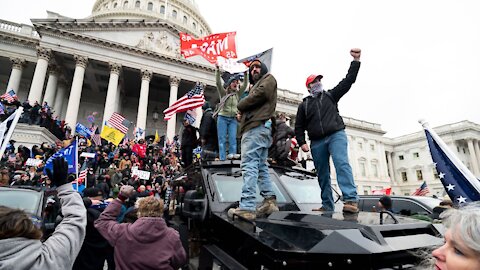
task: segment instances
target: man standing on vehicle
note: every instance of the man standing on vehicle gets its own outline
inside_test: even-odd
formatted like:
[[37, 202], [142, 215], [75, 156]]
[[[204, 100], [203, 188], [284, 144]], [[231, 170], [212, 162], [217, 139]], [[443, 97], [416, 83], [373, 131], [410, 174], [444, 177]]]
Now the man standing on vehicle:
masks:
[[329, 161], [331, 155], [335, 166], [338, 184], [342, 192], [344, 203], [343, 212], [355, 213], [358, 212], [358, 197], [352, 173], [351, 167], [348, 161], [348, 143], [345, 131], [345, 125], [339, 113], [337, 104], [341, 97], [348, 92], [352, 85], [355, 81], [360, 67], [360, 61], [361, 49], [355, 48], [350, 51], [353, 60], [346, 76], [337, 86], [330, 90], [325, 91], [321, 82], [323, 75], [310, 75], [306, 81], [306, 86], [310, 94], [308, 97], [304, 98], [298, 109], [296, 117], [295, 130], [297, 140], [303, 151], [307, 153], [310, 149], [305, 140], [305, 132], [306, 130], [311, 141], [312, 155], [317, 173], [321, 191], [322, 207], [318, 209], [312, 209], [318, 211], [334, 211], [334, 202], [331, 185]]
[[[271, 119], [275, 112], [277, 97], [277, 82], [273, 75], [268, 74], [268, 70], [265, 64], [258, 60], [254, 60], [250, 65], [249, 70], [250, 75], [249, 80], [253, 86], [249, 92], [249, 95], [240, 101], [237, 106], [239, 113], [237, 117], [240, 121], [240, 131], [242, 135], [241, 144], [241, 165], [244, 183], [242, 189], [242, 193], [239, 208], [230, 208], [227, 215], [232, 218], [234, 214], [250, 220], [255, 219], [257, 215], [260, 216], [267, 215], [278, 210], [275, 193], [273, 191], [267, 162], [268, 150], [272, 143], [272, 124]], [[260, 193], [264, 198], [262, 205], [256, 208], [256, 186], [258, 182]]]

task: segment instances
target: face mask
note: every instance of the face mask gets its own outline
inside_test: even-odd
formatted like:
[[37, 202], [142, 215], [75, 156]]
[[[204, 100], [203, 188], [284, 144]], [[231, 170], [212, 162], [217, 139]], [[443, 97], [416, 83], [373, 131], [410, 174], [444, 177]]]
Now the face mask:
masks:
[[311, 88], [310, 89], [311, 95], [315, 96], [319, 94], [319, 93], [323, 91], [323, 86], [321, 82], [316, 82], [311, 84]]

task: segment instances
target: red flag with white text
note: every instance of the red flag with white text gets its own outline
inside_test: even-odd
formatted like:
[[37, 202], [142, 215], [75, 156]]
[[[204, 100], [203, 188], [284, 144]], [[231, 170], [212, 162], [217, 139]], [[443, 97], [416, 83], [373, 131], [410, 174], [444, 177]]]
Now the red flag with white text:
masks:
[[186, 33], [180, 33], [180, 40], [181, 42], [180, 47], [182, 55], [186, 58], [194, 56], [199, 55], [203, 57], [211, 63], [215, 63], [219, 55], [225, 58], [235, 58], [237, 57], [235, 41], [236, 32], [228, 32], [226, 33], [222, 33], [214, 34], [198, 39], [196, 39], [192, 36]]

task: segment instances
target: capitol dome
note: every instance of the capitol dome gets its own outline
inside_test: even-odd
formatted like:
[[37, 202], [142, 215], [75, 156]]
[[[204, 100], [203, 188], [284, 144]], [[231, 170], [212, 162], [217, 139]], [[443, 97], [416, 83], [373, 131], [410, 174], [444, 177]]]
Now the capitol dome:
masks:
[[197, 5], [194, 0], [97, 0], [93, 6], [91, 18], [101, 21], [115, 19], [143, 19], [146, 21], [165, 21], [171, 24], [181, 32], [186, 32], [199, 37], [211, 34], [211, 29], [204, 18], [201, 15]]

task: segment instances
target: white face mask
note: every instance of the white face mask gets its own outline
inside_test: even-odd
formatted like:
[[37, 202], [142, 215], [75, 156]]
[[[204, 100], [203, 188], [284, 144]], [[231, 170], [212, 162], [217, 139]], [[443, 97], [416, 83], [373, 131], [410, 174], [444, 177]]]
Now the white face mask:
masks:
[[321, 92], [323, 91], [323, 86], [321, 82], [316, 82], [311, 84], [310, 92], [312, 95], [316, 95]]

